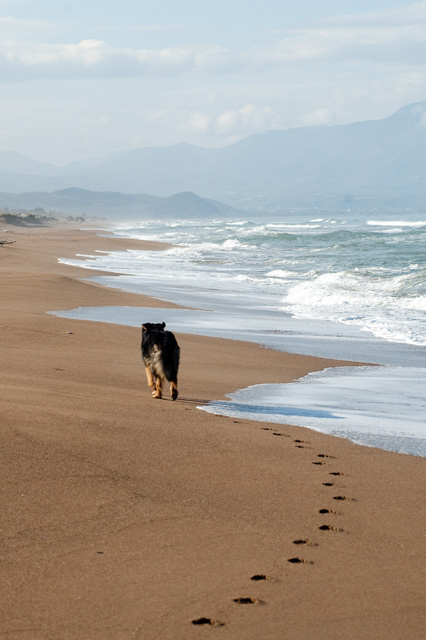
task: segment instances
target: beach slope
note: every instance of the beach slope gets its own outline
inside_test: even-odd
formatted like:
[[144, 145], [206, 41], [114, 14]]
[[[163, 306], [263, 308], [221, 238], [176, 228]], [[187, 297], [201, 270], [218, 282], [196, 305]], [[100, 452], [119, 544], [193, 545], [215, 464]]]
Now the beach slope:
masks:
[[140, 329], [60, 318], [45, 313], [50, 310], [99, 305], [158, 306], [160, 322], [162, 302], [100, 286], [83, 280], [94, 273], [60, 264], [57, 258], [130, 248], [161, 249], [159, 245], [101, 237], [94, 231], [60, 227], [15, 231], [15, 244], [0, 248], [0, 328], [0, 489], [1, 519], [0, 636], [12, 640], [121, 640], [217, 638], [228, 640], [424, 639], [426, 627], [426, 463], [424, 459], [368, 448], [302, 428], [218, 417], [198, 410], [197, 406], [254, 383], [292, 381], [312, 371], [345, 363], [272, 351], [253, 344], [178, 334], [181, 356], [178, 401], [151, 399], [140, 355]]

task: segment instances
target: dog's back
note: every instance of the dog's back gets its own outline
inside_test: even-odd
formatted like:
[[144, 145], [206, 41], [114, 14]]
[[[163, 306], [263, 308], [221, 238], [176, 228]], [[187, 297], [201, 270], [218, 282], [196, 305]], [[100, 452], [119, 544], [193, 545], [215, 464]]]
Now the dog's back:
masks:
[[178, 397], [177, 383], [177, 379], [180, 356], [180, 349], [175, 337], [171, 331], [165, 331], [165, 322], [161, 323], [144, 323], [142, 326], [142, 339], [141, 348], [143, 361], [145, 365], [148, 382], [148, 385], [154, 389], [153, 394], [154, 398], [161, 398], [163, 381], [166, 380], [170, 383], [170, 391], [173, 401]]

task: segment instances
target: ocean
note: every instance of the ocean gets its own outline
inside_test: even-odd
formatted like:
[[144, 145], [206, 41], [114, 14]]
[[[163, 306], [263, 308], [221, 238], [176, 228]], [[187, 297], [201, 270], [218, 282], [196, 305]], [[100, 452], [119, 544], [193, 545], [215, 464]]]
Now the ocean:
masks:
[[62, 316], [137, 326], [146, 321], [164, 321], [174, 331], [252, 341], [283, 351], [383, 365], [379, 367], [345, 367], [312, 374], [290, 385], [257, 385], [230, 395], [227, 402], [214, 402], [199, 409], [220, 414], [265, 421], [299, 425], [347, 438], [362, 444], [426, 457], [426, 331], [426, 216], [409, 211], [396, 214], [375, 212], [365, 215], [347, 211], [330, 217], [300, 213], [277, 217], [269, 215], [228, 220], [166, 220], [123, 223], [104, 231], [117, 236], [172, 243], [173, 247], [164, 251], [121, 251], [76, 257], [63, 263], [107, 272], [95, 280], [105, 285], [148, 295], [181, 305], [187, 309], [155, 309], [127, 307], [96, 307], [54, 312]]

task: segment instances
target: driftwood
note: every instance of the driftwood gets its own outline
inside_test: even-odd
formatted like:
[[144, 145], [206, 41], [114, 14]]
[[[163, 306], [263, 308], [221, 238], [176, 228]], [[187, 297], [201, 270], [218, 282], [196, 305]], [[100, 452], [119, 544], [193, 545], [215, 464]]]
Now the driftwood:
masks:
[[0, 240], [0, 246], [1, 246], [14, 243], [17, 241], [13, 240]]

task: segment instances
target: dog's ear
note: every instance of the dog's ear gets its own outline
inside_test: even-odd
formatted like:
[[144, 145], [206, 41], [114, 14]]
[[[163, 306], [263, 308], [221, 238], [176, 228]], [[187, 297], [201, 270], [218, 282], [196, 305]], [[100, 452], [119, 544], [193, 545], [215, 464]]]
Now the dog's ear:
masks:
[[162, 324], [162, 325], [163, 330], [166, 326], [166, 324], [164, 321]]
[[142, 324], [142, 330], [148, 330], [147, 324], [143, 323], [145, 324]]

